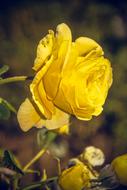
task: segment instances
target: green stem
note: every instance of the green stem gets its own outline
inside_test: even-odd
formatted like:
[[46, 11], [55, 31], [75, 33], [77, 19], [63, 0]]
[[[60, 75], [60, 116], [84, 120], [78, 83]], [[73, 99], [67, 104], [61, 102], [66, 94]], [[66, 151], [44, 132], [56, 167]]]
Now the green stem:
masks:
[[30, 186], [25, 187], [22, 189], [20, 190], [30, 190], [41, 187], [42, 185], [42, 183], [40, 181], [39, 183], [28, 185]]
[[38, 182], [28, 185], [25, 187], [19, 190], [30, 190], [41, 187], [46, 184], [51, 183], [49, 182], [54, 181], [58, 179], [57, 175], [56, 177], [54, 177], [50, 178], [45, 181], [42, 181]]
[[4, 79], [0, 79], [0, 85], [4, 85], [3, 84], [15, 82], [24, 81], [30, 78], [26, 76], [15, 76], [13, 77], [9, 77]]
[[11, 184], [11, 190], [17, 190], [18, 188], [19, 178], [17, 174], [17, 176], [15, 175], [13, 179], [12, 177]]
[[44, 154], [47, 149], [48, 148], [44, 148], [39, 151], [41, 152], [38, 152], [36, 156], [23, 168], [24, 173], [33, 163], [34, 163]]
[[51, 141], [52, 143], [55, 138], [56, 138], [57, 134], [52, 132], [50, 132], [48, 133], [47, 142], [45, 142], [45, 145], [37, 154], [23, 169], [24, 172], [27, 171], [28, 168], [33, 164], [44, 154], [51, 143]]

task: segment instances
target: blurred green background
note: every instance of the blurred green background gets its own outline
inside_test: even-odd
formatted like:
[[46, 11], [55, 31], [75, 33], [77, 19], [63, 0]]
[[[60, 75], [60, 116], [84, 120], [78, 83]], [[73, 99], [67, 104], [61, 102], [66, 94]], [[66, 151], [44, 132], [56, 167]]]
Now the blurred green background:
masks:
[[[48, 29], [55, 29], [58, 24], [64, 22], [68, 24], [71, 28], [74, 40], [79, 36], [87, 36], [97, 41], [103, 48], [105, 53], [105, 57], [109, 58], [112, 64], [114, 81], [105, 104], [103, 113], [97, 118], [95, 118], [88, 122], [77, 121], [75, 118], [71, 118], [71, 135], [67, 137], [60, 137], [56, 139], [56, 143], [52, 148], [62, 159], [62, 166], [64, 166], [68, 158], [75, 156], [82, 152], [85, 146], [94, 145], [102, 149], [106, 156], [106, 163], [110, 162], [115, 156], [127, 152], [127, 69], [127, 1], [121, 0], [63, 0], [59, 1], [43, 0], [27, 0], [9, 1], [5, 0], [0, 2], [0, 65], [6, 64], [10, 66], [10, 71], [4, 76], [26, 75], [30, 76], [33, 74], [32, 67], [36, 53], [37, 44], [41, 38], [47, 34]], [[8, 121], [2, 120], [0, 122], [0, 147], [7, 149], [12, 150], [24, 166], [35, 154], [39, 148], [36, 141], [37, 129], [33, 129], [26, 133], [23, 133], [20, 129], [15, 114], [12, 114]], [[14, 83], [0, 86], [0, 96], [4, 98], [14, 105], [17, 109], [28, 93], [28, 83]], [[49, 155], [45, 155], [44, 159], [40, 161], [40, 163], [35, 165], [35, 168], [47, 168], [49, 172], [49, 175], [56, 173], [55, 165], [52, 165], [53, 160]]]

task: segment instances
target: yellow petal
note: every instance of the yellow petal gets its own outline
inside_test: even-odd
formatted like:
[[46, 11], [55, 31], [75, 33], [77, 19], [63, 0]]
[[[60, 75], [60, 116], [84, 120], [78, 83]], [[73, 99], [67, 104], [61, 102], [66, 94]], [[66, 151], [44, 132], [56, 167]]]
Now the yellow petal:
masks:
[[84, 56], [93, 50], [97, 50], [98, 52], [99, 57], [101, 55], [103, 55], [103, 51], [101, 47], [98, 45], [100, 44], [98, 44], [93, 40], [89, 38], [85, 37], [79, 37], [75, 42], [76, 46], [80, 56]]
[[66, 125], [66, 128], [69, 124], [69, 115], [56, 108], [56, 112], [53, 116], [51, 120], [41, 118], [41, 117], [37, 112], [35, 108], [28, 98], [26, 98], [24, 102], [21, 105], [18, 111], [17, 117], [21, 128], [23, 131], [27, 131], [33, 127], [35, 127], [40, 128], [45, 127], [50, 130], [56, 129], [64, 126], [64, 128], [63, 128], [64, 130]]
[[91, 173], [87, 166], [85, 165], [81, 162], [80, 162], [75, 165], [63, 171], [59, 177], [58, 182], [58, 183], [63, 190], [80, 190], [84, 187], [89, 187], [90, 183], [90, 179], [92, 179], [93, 175], [91, 175]]
[[[54, 113], [54, 107], [52, 101], [51, 101], [56, 95], [61, 78], [61, 73], [63, 65], [66, 63], [68, 56], [70, 46], [71, 42], [71, 32], [69, 28], [65, 23], [58, 25], [57, 30], [57, 36], [55, 37], [55, 41], [53, 49], [52, 55], [48, 61], [46, 63], [40, 70], [36, 75], [31, 85], [30, 86], [30, 91], [31, 89], [33, 99], [40, 111], [47, 119], [51, 119], [51, 118]], [[53, 81], [53, 85], [52, 83]]]
[[17, 117], [18, 119], [18, 121], [22, 130], [24, 131], [28, 131], [30, 129], [34, 126], [35, 126], [39, 128], [41, 128], [43, 125], [44, 127], [45, 121], [41, 120], [41, 118], [30, 101], [27, 97], [24, 102], [21, 105], [18, 111]]
[[53, 45], [54, 41], [54, 32], [51, 30], [49, 30], [49, 34], [45, 35], [47, 36], [42, 39], [42, 41], [41, 39], [37, 48], [37, 56], [35, 60], [33, 69], [36, 71], [40, 69], [40, 67], [42, 67], [46, 61], [46, 59], [48, 59], [52, 52]]
[[55, 98], [53, 102], [54, 102], [55, 106], [56, 105], [63, 110], [68, 113], [73, 114], [74, 114], [72, 109], [71, 106], [70, 101], [68, 101], [68, 94], [69, 96], [71, 92], [71, 95], [73, 95], [73, 91], [71, 87], [77, 82], [74, 78], [73, 83], [72, 85], [71, 82], [73, 80], [69, 79], [72, 78], [72, 71], [76, 61], [77, 56], [77, 52], [76, 52], [74, 47], [73, 46], [72, 44], [70, 55], [68, 61], [68, 62], [65, 66], [62, 72], [63, 72], [62, 75], [63, 75], [60, 83], [58, 91]]
[[67, 125], [65, 125], [59, 128], [54, 130], [54, 132], [55, 132], [61, 135], [65, 135], [63, 134], [68, 135], [69, 133], [69, 126]]
[[35, 103], [39, 109], [42, 114], [48, 119], [51, 119], [52, 115], [53, 114], [55, 109], [54, 110], [54, 106], [53, 104], [49, 99], [48, 101], [47, 95], [45, 91], [45, 89], [42, 78], [43, 78], [44, 74], [48, 71], [47, 70], [52, 62], [52, 57], [47, 63], [46, 65], [42, 67], [38, 73], [36, 75], [33, 81], [30, 86], [31, 94], [32, 92], [32, 97]]
[[55, 107], [55, 113], [52, 117], [52, 119], [48, 120], [47, 119], [45, 125], [47, 129], [52, 130], [53, 129], [57, 129], [64, 126], [65, 127], [66, 125], [66, 128], [69, 124], [69, 114], [66, 113], [62, 111]]
[[48, 99], [49, 99], [53, 100], [55, 97], [57, 93], [59, 86], [62, 75], [63, 69], [66, 64], [67, 64], [69, 56], [71, 45], [72, 36], [71, 38], [71, 32], [69, 28], [66, 24], [65, 25], [64, 23], [57, 26], [57, 34], [56, 34], [54, 46], [52, 54], [54, 59], [53, 59], [52, 63], [44, 76], [43, 80]]

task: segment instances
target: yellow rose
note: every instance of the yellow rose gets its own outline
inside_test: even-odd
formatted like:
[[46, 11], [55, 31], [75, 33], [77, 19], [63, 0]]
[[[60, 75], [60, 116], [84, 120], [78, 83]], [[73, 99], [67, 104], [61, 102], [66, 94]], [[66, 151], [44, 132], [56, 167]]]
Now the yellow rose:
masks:
[[[66, 24], [62, 23], [63, 24], [58, 25], [56, 30], [56, 34], [51, 30], [49, 30], [49, 34], [40, 41], [37, 50], [37, 57], [36, 57], [33, 69], [35, 70], [36, 74], [34, 79], [30, 86], [30, 90], [32, 94], [32, 103], [27, 99], [21, 106], [18, 113], [18, 118], [21, 128], [26, 131], [34, 125], [39, 127], [43, 125], [41, 114], [49, 121], [45, 123], [47, 128], [58, 128], [68, 123], [68, 114], [74, 115], [78, 118], [84, 120], [90, 120], [94, 116], [98, 116], [102, 112], [104, 103], [107, 96], [108, 91], [112, 83], [112, 70], [109, 61], [103, 57], [103, 51], [101, 47], [93, 40], [85, 37], [80, 37], [73, 43], [70, 29]], [[31, 119], [32, 114], [33, 121], [27, 121], [29, 117]], [[41, 124], [37, 124], [41, 118]], [[27, 118], [26, 116], [25, 109], [27, 110]], [[36, 117], [36, 123], [35, 121], [34, 117]], [[54, 117], [55, 119], [55, 125], [54, 122]], [[59, 122], [56, 121], [59, 119]]]
[[91, 170], [90, 170], [88, 166], [81, 162], [77, 159], [75, 159], [75, 165], [69, 168], [64, 170], [64, 172], [63, 170], [60, 176], [59, 175], [58, 183], [62, 189], [63, 190], [72, 190], [70, 189], [76, 190], [80, 190], [84, 188], [90, 188], [91, 184], [90, 180], [95, 179], [97, 179], [98, 173], [95, 174], [95, 171]]

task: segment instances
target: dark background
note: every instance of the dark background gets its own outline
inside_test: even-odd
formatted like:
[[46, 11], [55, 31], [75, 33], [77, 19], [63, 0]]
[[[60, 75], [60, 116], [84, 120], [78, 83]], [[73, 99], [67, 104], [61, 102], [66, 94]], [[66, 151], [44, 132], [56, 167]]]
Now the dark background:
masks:
[[[106, 163], [109, 163], [115, 156], [127, 152], [127, 1], [108, 0], [67, 0], [55, 1], [47, 0], [43, 1], [39, 0], [23, 0], [13, 1], [6, 0], [4, 1], [0, 1], [0, 65], [7, 64], [11, 67], [9, 71], [5, 76], [25, 75], [31, 76], [33, 74], [32, 67], [36, 53], [36, 48], [40, 39], [47, 34], [48, 29], [55, 29], [58, 24], [64, 22], [68, 24], [71, 28], [74, 40], [79, 36], [87, 36], [97, 41], [103, 48], [105, 53], [105, 57], [109, 58], [112, 64], [114, 81], [105, 104], [104, 110], [100, 116], [88, 122], [77, 121], [75, 118], [72, 118], [71, 131], [71, 135], [68, 137], [59, 137], [56, 141], [55, 147], [51, 148], [55, 151], [58, 149], [62, 159], [62, 165], [63, 167], [69, 158], [75, 156], [82, 152], [85, 146], [90, 145], [94, 145], [100, 148], [104, 151], [106, 158]], [[0, 122], [0, 147], [6, 149], [12, 150], [24, 166], [35, 154], [39, 148], [36, 141], [36, 135], [38, 130], [33, 129], [26, 133], [23, 133], [20, 129], [16, 117], [13, 113], [8, 121], [2, 120]], [[14, 105], [17, 109], [28, 93], [28, 83], [17, 83], [0, 86], [0, 96], [6, 99]], [[47, 168], [49, 175], [54, 175], [56, 172], [56, 166], [52, 164], [53, 160], [50, 155], [45, 155], [44, 158], [34, 167], [40, 169]]]

